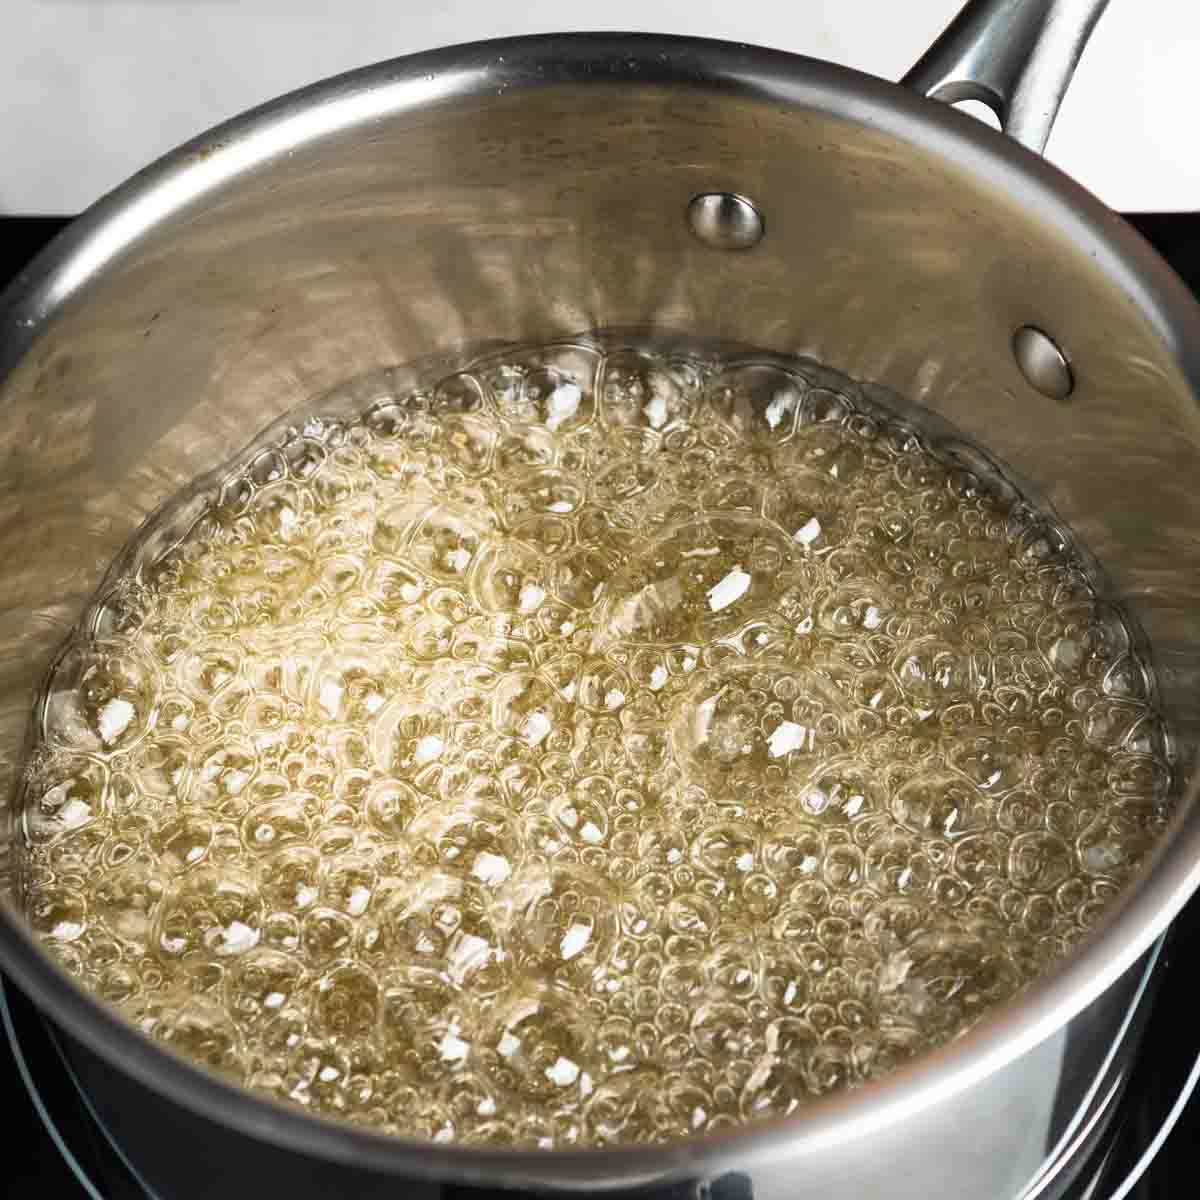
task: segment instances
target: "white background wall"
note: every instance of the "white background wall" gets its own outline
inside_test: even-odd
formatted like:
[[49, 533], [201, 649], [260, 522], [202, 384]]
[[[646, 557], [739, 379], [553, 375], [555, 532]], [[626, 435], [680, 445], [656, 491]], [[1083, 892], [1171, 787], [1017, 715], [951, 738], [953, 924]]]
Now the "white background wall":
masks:
[[[755, 42], [834, 60], [893, 79], [901, 75], [958, 8], [958, 0], [107, 0], [0, 0], [0, 213], [74, 213], [170, 147], [228, 116], [294, 87], [369, 62], [456, 41], [564, 29], [625, 29], [688, 33]], [[1200, 0], [1112, 0], [1080, 67], [1047, 150], [1051, 158], [1119, 210], [1200, 210]]]

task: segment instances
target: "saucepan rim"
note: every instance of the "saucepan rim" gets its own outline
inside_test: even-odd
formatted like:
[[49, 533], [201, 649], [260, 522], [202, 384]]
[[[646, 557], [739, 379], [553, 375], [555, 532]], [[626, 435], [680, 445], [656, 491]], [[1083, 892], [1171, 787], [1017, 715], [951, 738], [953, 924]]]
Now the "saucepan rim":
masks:
[[[138, 247], [140, 238], [173, 216], [203, 205], [263, 161], [368, 122], [403, 119], [433, 105], [508, 95], [518, 89], [611, 85], [695, 89], [832, 115], [941, 158], [1029, 210], [1104, 271], [1169, 348], [1194, 394], [1200, 395], [1200, 309], [1181, 282], [1133, 230], [1070, 178], [1029, 151], [962, 114], [879, 79], [830, 63], [743, 44], [654, 34], [568, 33], [476, 42], [387, 61], [312, 85], [222, 124], [167, 155], [104, 198], [56, 239], [0, 297], [0, 372], [12, 368], [66, 305], [86, 302], [89, 283]], [[957, 1094], [1030, 1050], [1111, 986], [1149, 948], [1200, 881], [1200, 825], [1188, 796], [1156, 854], [1090, 941], [1011, 1001], [988, 1015], [966, 1035], [859, 1089], [814, 1101], [799, 1113], [671, 1143], [541, 1151], [418, 1142], [315, 1116], [223, 1081], [153, 1042], [84, 990], [41, 950], [8, 900], [0, 904], [0, 963], [52, 1021], [109, 1063], [173, 1102], [248, 1136], [303, 1154], [402, 1176], [570, 1189], [627, 1187], [692, 1174], [708, 1176], [850, 1143]]]

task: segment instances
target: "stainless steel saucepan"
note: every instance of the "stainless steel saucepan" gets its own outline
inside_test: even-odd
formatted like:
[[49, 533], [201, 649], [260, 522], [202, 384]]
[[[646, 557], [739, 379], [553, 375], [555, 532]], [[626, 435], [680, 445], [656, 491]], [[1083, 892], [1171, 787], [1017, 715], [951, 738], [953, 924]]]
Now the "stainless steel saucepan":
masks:
[[[33, 942], [14, 900], [21, 837], [10, 801], [0, 851], [0, 963], [65, 1035], [68, 1055], [112, 1126], [142, 1139], [143, 1161], [187, 1191], [437, 1195], [439, 1181], [541, 1190], [662, 1189], [766, 1198], [1055, 1196], [1113, 1107], [1153, 982], [1153, 944], [1200, 879], [1200, 822], [1184, 794], [1200, 727], [1200, 311], [1171, 272], [1119, 218], [1037, 155], [1103, 0], [975, 0], [899, 87], [837, 66], [748, 46], [662, 36], [557, 34], [455, 47], [372, 66], [292, 94], [203, 135], [130, 180], [73, 224], [0, 299], [0, 785], [10, 795], [37, 682], [109, 563], [147, 514], [191, 479], [218, 466], [275, 416], [377, 365], [456, 355], [482, 340], [536, 341], [596, 327], [657, 326], [816, 358], [858, 379], [877, 381], [948, 420], [1028, 480], [1093, 552], [1151, 645], [1182, 780], [1172, 833], [1103, 926], [1074, 956], [963, 1037], [871, 1085], [815, 1103], [792, 1117], [669, 1145], [551, 1152], [417, 1144], [319, 1120], [227, 1085], [151, 1043], [82, 991]], [[1000, 116], [1008, 137], [930, 99], [984, 99]]]

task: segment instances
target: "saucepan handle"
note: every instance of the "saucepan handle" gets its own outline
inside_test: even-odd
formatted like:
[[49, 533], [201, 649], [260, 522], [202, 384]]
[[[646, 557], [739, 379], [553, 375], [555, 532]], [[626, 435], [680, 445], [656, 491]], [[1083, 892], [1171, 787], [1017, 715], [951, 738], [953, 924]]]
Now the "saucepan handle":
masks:
[[986, 103], [996, 114], [1005, 133], [1036, 153], [1043, 150], [1062, 100], [1086, 44], [1109, 0], [971, 0], [901, 81], [926, 97], [950, 103], [971, 99]]

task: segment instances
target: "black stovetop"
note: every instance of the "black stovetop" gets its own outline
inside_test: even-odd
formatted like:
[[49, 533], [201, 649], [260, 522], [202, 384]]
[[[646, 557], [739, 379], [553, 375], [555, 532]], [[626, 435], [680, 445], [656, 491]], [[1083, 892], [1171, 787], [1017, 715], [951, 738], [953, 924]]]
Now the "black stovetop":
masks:
[[[6, 1151], [0, 1193], [9, 1200], [143, 1200], [135, 1178], [93, 1122], [33, 1009], [8, 987], [8, 999], [24, 1061], [18, 1065], [0, 1029], [0, 1099], [6, 1102]], [[1151, 1016], [1143, 1048], [1113, 1129], [1096, 1155], [1105, 1164], [1084, 1174], [1096, 1183], [1086, 1200], [1107, 1200], [1153, 1138], [1200, 1049], [1200, 1029], [1195, 1020], [1191, 981], [1185, 971], [1200, 952], [1200, 895], [1178, 919], [1166, 949], [1167, 971]], [[1196, 1194], [1200, 1177], [1200, 1098], [1198, 1094], [1137, 1186], [1129, 1194], [1131, 1200], [1179, 1200]], [[1139, 215], [1129, 218], [1200, 297], [1200, 213]], [[0, 217], [0, 289], [68, 222], [62, 217]], [[34, 1079], [41, 1103], [57, 1127], [65, 1149], [52, 1136], [21, 1078], [23, 1069]], [[75, 1171], [80, 1169], [92, 1184], [81, 1182]], [[67, 1165], [68, 1156], [76, 1161], [76, 1170]]]

